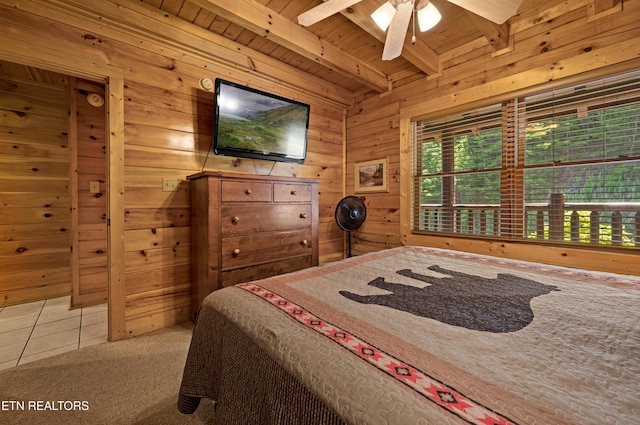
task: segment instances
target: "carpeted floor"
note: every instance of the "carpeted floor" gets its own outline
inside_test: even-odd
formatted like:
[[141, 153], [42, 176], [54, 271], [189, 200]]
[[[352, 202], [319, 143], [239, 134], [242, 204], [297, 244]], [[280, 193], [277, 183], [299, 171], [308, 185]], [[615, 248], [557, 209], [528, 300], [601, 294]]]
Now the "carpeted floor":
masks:
[[189, 346], [192, 329], [191, 323], [159, 330], [149, 334], [123, 341], [102, 344], [88, 347], [30, 363], [0, 372], [0, 424], [63, 424], [67, 425], [84, 424], [195, 424], [212, 423], [213, 404], [204, 400], [194, 415], [184, 415], [178, 412], [176, 405], [183, 369]]

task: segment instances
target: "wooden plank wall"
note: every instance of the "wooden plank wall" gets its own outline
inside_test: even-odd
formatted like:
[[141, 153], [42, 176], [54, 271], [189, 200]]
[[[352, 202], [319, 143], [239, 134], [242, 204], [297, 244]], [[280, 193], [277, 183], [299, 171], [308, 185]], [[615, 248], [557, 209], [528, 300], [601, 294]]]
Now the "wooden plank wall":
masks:
[[[107, 207], [106, 184], [106, 142], [105, 138], [106, 124], [105, 105], [89, 104], [89, 97], [104, 100], [105, 93], [104, 84], [73, 78], [72, 97], [70, 143], [72, 147], [71, 158], [72, 168], [71, 177], [72, 205], [72, 229], [77, 238], [71, 254], [78, 254], [72, 257], [73, 287], [72, 307], [82, 307], [107, 302], [107, 234], [106, 217]], [[97, 193], [90, 193], [90, 182], [95, 182], [97, 186]]]
[[[638, 273], [637, 255], [612, 254], [595, 251], [545, 247], [445, 237], [411, 236], [408, 226], [409, 209], [411, 162], [400, 162], [409, 155], [402, 151], [402, 140], [410, 142], [410, 128], [401, 128], [402, 120], [425, 114], [437, 114], [439, 110], [461, 107], [497, 95], [512, 92], [563, 78], [576, 80], [584, 72], [605, 72], [613, 67], [617, 70], [640, 67], [640, 0], [625, 0], [621, 12], [618, 2], [610, 14], [606, 9], [599, 17], [594, 14], [592, 1], [563, 2], [546, 0], [537, 2], [528, 10], [522, 12], [511, 26], [511, 48], [504, 52], [495, 52], [486, 39], [480, 39], [440, 57], [441, 74], [394, 89], [392, 94], [359, 100], [347, 113], [347, 194], [353, 191], [353, 166], [355, 162], [389, 157], [389, 193], [366, 193], [367, 221], [354, 236], [352, 252], [359, 254], [405, 244], [426, 245], [557, 264]], [[400, 175], [407, 182], [401, 186]]]
[[[67, 69], [73, 70], [75, 64], [82, 61], [120, 69], [124, 76], [124, 181], [125, 247], [123, 254], [125, 273], [125, 306], [110, 305], [111, 309], [124, 309], [127, 336], [133, 336], [189, 319], [190, 293], [189, 186], [185, 176], [204, 170], [219, 170], [314, 178], [319, 179], [320, 241], [320, 261], [324, 263], [343, 256], [343, 236], [333, 221], [334, 206], [343, 195], [343, 154], [345, 106], [339, 102], [350, 97], [324, 82], [280, 63], [258, 55], [246, 57], [247, 48], [232, 50], [210, 41], [211, 37], [176, 19], [169, 18], [136, 2], [109, 2], [94, 0], [80, 2], [43, 0], [23, 1], [0, 0], [0, 45], [30, 45], [28, 52], [14, 52], [38, 59], [41, 51], [51, 55], [52, 49]], [[311, 104], [310, 135], [307, 160], [303, 165], [243, 160], [207, 155], [212, 136], [213, 94], [198, 89], [200, 77], [221, 77]], [[176, 191], [162, 192], [162, 178], [176, 178], [180, 182]]]
[[[400, 230], [400, 171], [399, 138], [399, 101], [382, 97], [360, 103], [349, 110], [347, 118], [346, 193], [358, 196], [364, 200], [367, 211], [365, 222], [359, 230], [352, 232], [352, 254], [356, 255], [401, 245]], [[388, 192], [374, 192], [354, 193], [355, 171], [354, 167], [356, 163], [387, 158], [387, 178]]]
[[69, 153], [67, 136], [68, 126], [68, 82], [64, 79], [43, 79], [36, 69], [3, 62], [0, 68], [0, 306], [9, 305], [71, 294], [71, 283], [69, 245], [70, 241], [69, 189]]

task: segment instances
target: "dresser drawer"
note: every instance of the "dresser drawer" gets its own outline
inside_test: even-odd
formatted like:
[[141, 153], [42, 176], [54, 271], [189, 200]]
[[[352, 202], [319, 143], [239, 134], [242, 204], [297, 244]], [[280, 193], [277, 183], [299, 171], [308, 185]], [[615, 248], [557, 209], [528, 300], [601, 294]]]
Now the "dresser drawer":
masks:
[[276, 260], [277, 259], [305, 255], [311, 255], [312, 251], [312, 237], [311, 228], [299, 231], [259, 233], [240, 236], [222, 238], [222, 259], [221, 264], [223, 270]]
[[275, 183], [273, 188], [274, 192], [274, 202], [311, 202], [311, 185], [300, 184], [290, 183], [292, 184], [284, 183]]
[[312, 224], [312, 208], [310, 204], [234, 204], [222, 206], [221, 226], [223, 235], [231, 235], [240, 233], [255, 232], [264, 232], [279, 231], [291, 229], [310, 228]]
[[221, 286], [225, 287], [237, 284], [278, 275], [299, 270], [313, 266], [313, 257], [311, 255], [303, 257], [292, 258], [236, 269], [221, 272]]
[[272, 185], [267, 182], [239, 181], [221, 181], [221, 200], [224, 202], [270, 202], [272, 198]]

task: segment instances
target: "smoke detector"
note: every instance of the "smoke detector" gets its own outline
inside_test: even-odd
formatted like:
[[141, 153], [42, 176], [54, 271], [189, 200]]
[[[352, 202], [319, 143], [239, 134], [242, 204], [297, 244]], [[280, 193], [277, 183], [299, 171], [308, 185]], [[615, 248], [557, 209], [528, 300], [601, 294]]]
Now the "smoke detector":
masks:
[[214, 87], [212, 80], [208, 78], [204, 77], [199, 79], [199, 84], [200, 88], [205, 91], [209, 92], [213, 91]]
[[104, 98], [101, 94], [97, 93], [89, 93], [87, 96], [87, 100], [89, 104], [95, 107], [100, 107], [104, 105]]

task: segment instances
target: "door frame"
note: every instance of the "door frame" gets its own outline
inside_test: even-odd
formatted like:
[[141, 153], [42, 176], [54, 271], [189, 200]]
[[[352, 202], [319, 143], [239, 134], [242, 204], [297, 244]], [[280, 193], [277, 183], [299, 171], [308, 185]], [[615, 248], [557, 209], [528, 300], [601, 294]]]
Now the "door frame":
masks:
[[122, 70], [106, 65], [102, 65], [91, 62], [84, 63], [74, 56], [65, 56], [60, 53], [45, 49], [34, 49], [25, 43], [0, 43], [0, 58], [16, 63], [40, 68], [105, 84], [106, 94], [105, 98], [106, 112], [106, 152], [107, 170], [106, 174], [107, 200], [107, 271], [108, 299], [108, 341], [126, 339], [125, 296], [124, 283], [125, 279], [124, 192], [124, 79]]

